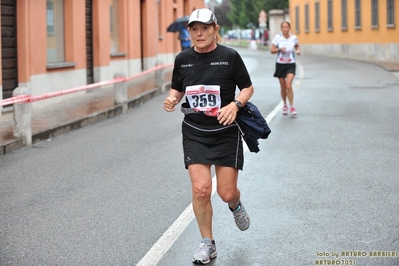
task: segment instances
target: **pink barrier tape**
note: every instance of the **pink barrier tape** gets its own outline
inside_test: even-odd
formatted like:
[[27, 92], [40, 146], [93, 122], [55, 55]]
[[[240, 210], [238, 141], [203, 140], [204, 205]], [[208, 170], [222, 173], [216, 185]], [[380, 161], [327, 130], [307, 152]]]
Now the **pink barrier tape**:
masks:
[[167, 65], [159, 65], [155, 67], [145, 71], [139, 73], [128, 78], [126, 78], [126, 81], [130, 81], [131, 80], [142, 76], [155, 71], [160, 69], [165, 68], [172, 67], [173, 65], [174, 64], [169, 64]]
[[38, 96], [24, 95], [17, 96], [6, 99], [0, 101], [0, 106], [10, 105], [16, 103], [25, 103], [38, 101], [59, 96], [77, 92], [96, 88], [107, 85], [110, 85], [115, 83], [129, 81], [157, 70], [164, 68], [172, 67], [174, 64], [169, 64], [167, 65], [160, 65], [148, 70], [139, 73], [128, 78], [118, 78], [111, 80], [95, 83], [88, 85], [83, 86], [55, 92], [39, 95]]
[[68, 89], [66, 90], [49, 93], [31, 97], [28, 101], [29, 102], [33, 102], [42, 100], [59, 96], [77, 92], [96, 88], [106, 85], [108, 85], [124, 81], [127, 79], [123, 78], [117, 78], [117, 79], [100, 82], [75, 88]]
[[19, 96], [15, 96], [11, 98], [5, 99], [0, 101], [0, 106], [10, 105], [16, 103], [21, 103], [28, 102], [31, 96], [32, 95], [21, 95]]

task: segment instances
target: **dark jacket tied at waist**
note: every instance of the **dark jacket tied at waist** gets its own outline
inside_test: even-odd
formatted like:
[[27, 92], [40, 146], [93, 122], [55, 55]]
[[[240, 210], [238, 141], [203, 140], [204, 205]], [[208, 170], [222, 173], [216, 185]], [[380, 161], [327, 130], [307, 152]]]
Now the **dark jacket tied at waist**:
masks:
[[236, 121], [239, 126], [241, 130], [242, 135], [250, 151], [256, 153], [260, 151], [258, 146], [259, 144], [258, 139], [267, 139], [271, 131], [266, 121], [263, 117], [258, 108], [251, 102], [247, 102], [245, 106], [238, 111]]

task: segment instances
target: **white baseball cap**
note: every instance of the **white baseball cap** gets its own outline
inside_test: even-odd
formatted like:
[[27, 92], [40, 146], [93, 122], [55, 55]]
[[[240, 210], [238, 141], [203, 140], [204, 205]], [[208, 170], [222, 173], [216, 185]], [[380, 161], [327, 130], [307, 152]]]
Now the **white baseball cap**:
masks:
[[189, 25], [194, 22], [200, 22], [206, 24], [210, 24], [215, 23], [217, 26], [217, 21], [216, 17], [212, 11], [210, 9], [206, 8], [201, 8], [203, 9], [197, 9], [193, 11], [189, 19], [188, 25]]

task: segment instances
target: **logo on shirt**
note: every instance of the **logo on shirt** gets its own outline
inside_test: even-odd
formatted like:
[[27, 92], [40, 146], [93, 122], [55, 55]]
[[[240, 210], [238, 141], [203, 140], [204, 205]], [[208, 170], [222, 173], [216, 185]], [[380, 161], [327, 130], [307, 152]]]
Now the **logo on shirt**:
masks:
[[181, 68], [185, 68], [194, 66], [194, 64], [183, 64], [182, 63]]
[[229, 65], [229, 62], [211, 62], [210, 65]]

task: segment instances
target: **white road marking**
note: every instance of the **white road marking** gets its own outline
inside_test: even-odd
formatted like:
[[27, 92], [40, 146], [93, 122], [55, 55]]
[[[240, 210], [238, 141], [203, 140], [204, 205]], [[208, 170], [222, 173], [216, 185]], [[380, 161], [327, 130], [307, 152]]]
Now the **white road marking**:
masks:
[[[136, 266], [155, 266], [162, 258], [189, 224], [195, 217], [192, 208], [192, 204], [190, 204], [167, 230], [161, 237], [138, 263]], [[283, 106], [283, 101], [281, 101], [268, 115], [265, 119], [269, 125]], [[299, 78], [295, 83], [293, 90], [296, 91], [300, 85], [304, 76], [304, 72], [302, 67], [297, 61], [297, 66], [299, 66], [300, 73]], [[213, 176], [212, 181], [212, 197], [216, 190], [216, 176]], [[243, 141], [244, 155], [248, 149], [247, 145]]]

